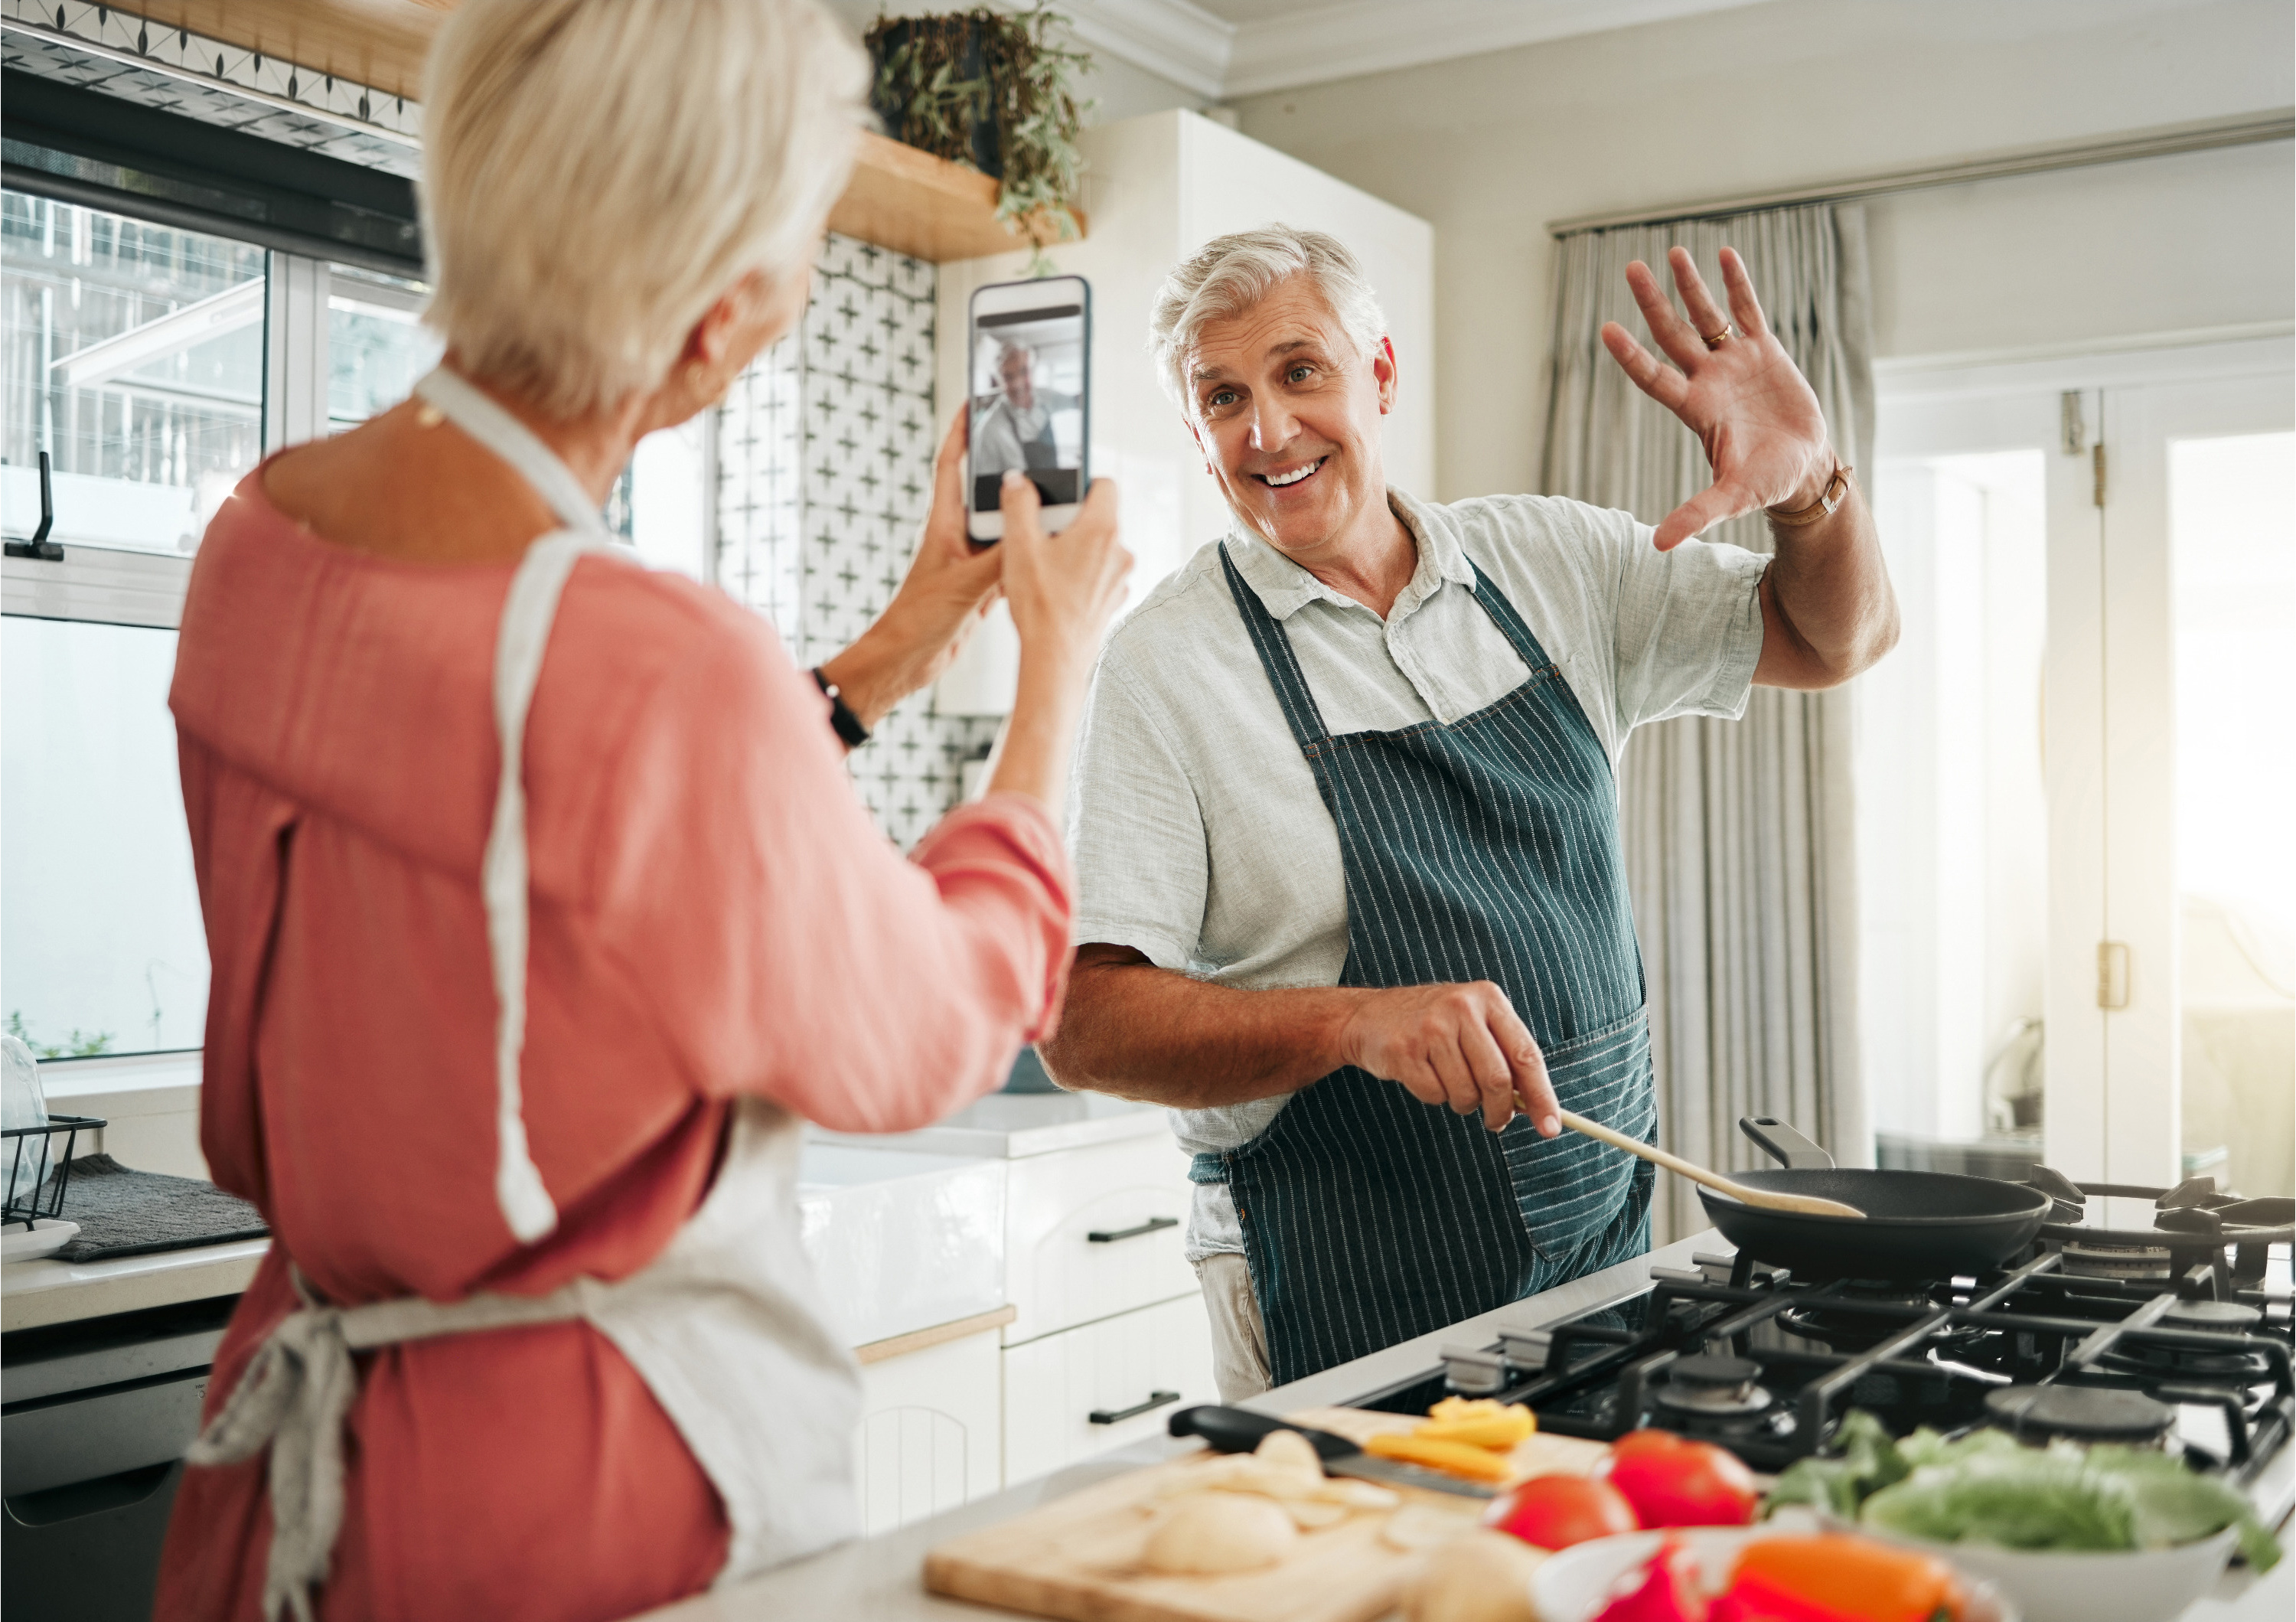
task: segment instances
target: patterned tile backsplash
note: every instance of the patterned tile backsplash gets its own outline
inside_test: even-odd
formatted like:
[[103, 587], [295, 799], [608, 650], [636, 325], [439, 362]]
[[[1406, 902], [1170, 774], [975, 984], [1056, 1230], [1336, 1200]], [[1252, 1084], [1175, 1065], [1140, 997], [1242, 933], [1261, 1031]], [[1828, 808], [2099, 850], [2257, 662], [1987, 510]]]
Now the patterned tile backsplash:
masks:
[[[770, 617], [800, 666], [817, 665], [848, 645], [883, 609], [904, 576], [929, 505], [938, 438], [934, 384], [936, 266], [857, 240], [832, 234], [822, 248], [812, 299], [798, 329], [744, 373], [718, 414], [717, 580], [731, 595]], [[850, 762], [857, 785], [886, 834], [906, 850], [960, 799], [963, 761], [984, 752], [996, 732], [995, 719], [936, 715], [929, 690], [897, 707]]]
[[74, 0], [0, 0], [0, 20], [12, 25], [0, 54], [7, 68], [98, 90], [124, 100], [409, 177], [419, 174], [420, 109], [414, 102], [304, 66], [107, 6]]

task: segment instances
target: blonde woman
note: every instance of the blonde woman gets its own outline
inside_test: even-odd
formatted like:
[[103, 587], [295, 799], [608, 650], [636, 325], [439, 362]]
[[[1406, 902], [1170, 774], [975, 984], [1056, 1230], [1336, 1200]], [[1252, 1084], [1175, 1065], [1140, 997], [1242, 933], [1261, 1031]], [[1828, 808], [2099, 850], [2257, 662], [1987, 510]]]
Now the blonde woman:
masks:
[[[1055, 545], [1037, 535], [1032, 487], [1008, 479], [1005, 542], [977, 557], [963, 537], [960, 430], [942, 450], [932, 506], [909, 578], [874, 627], [816, 674], [800, 671], [756, 616], [609, 546], [596, 511], [641, 435], [704, 409], [805, 307], [812, 255], [849, 166], [866, 64], [811, 0], [465, 0], [443, 29], [425, 78], [425, 228], [446, 362], [405, 404], [338, 439], [286, 451], [251, 473], [210, 528], [190, 588], [172, 702], [213, 965], [201, 1132], [216, 1179], [263, 1208], [275, 1239], [225, 1339], [162, 1564], [161, 1617], [621, 1618], [849, 1535], [855, 1368], [821, 1310], [800, 1246], [793, 1189], [800, 1118], [860, 1132], [920, 1126], [991, 1088], [1057, 1005], [1070, 920], [1068, 872], [1054, 816], [1087, 664], [1128, 569], [1105, 486]], [[1000, 587], [1023, 641], [1020, 698], [989, 797], [949, 815], [905, 862], [875, 832], [844, 775], [840, 741], [934, 676]]]

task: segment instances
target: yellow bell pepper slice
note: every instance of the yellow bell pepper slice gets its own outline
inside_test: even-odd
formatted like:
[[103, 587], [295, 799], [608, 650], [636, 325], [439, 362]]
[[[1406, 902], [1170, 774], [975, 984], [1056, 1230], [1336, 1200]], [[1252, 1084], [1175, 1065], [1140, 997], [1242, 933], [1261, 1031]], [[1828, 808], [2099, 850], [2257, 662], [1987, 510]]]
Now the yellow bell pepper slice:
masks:
[[1456, 1442], [1488, 1448], [1508, 1450], [1536, 1433], [1536, 1421], [1527, 1405], [1515, 1405], [1498, 1409], [1496, 1413], [1449, 1418], [1433, 1418], [1418, 1427], [1414, 1434], [1423, 1440]]
[[1505, 1481], [1511, 1472], [1506, 1457], [1484, 1447], [1459, 1441], [1431, 1439], [1416, 1435], [1389, 1432], [1374, 1435], [1364, 1445], [1366, 1454], [1420, 1465], [1476, 1480], [1496, 1483]]

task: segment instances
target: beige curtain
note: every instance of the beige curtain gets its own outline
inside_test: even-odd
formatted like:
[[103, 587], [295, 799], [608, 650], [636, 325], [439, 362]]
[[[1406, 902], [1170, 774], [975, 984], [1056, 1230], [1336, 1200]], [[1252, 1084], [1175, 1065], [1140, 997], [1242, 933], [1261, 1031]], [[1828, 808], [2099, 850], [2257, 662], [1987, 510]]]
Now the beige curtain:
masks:
[[[1847, 1165], [1872, 1164], [1871, 1131], [1858, 1063], [1849, 696], [1758, 688], [1742, 721], [1684, 718], [1640, 728], [1629, 741], [1620, 777], [1626, 856], [1649, 983], [1662, 1145], [1722, 1169], [1769, 1164], [1735, 1128], [1741, 1115], [1774, 1115], [1799, 1126]], [[1871, 465], [1873, 389], [1864, 212], [1857, 206], [1814, 205], [1706, 219], [1578, 232], [1562, 240], [1544, 480], [1547, 491], [1624, 510], [1652, 524], [1710, 481], [1702, 447], [1676, 418], [1636, 390], [1599, 343], [1600, 325], [1613, 318], [1650, 344], [1623, 276], [1627, 263], [1640, 258], [1670, 284], [1664, 258], [1671, 245], [1686, 246], [1719, 299], [1718, 248], [1728, 244], [1744, 257], [1771, 326], [1816, 389], [1840, 454], [1865, 474]], [[1708, 1226], [1691, 1186], [1662, 1175], [1652, 1226], [1660, 1243]], [[1707, 537], [1769, 552], [1767, 528], [1757, 515], [1725, 525]]]

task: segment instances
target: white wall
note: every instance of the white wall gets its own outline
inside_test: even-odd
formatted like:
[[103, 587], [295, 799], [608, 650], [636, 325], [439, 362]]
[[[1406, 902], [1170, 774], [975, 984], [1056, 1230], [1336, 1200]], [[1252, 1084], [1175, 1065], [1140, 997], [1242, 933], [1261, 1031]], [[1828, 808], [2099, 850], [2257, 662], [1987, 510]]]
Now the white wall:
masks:
[[[1736, 194], [2289, 105], [2296, 97], [2291, 6], [2276, 0], [1774, 0], [1767, 4], [1242, 100], [1242, 129], [1431, 221], [1438, 241], [1439, 493], [1446, 497], [1535, 487], [1546, 401], [1554, 253], [1545, 223], [1575, 215]], [[1879, 352], [1905, 355], [2038, 345], [2291, 318], [2296, 174], [2285, 143], [1898, 195], [1870, 204]]]

